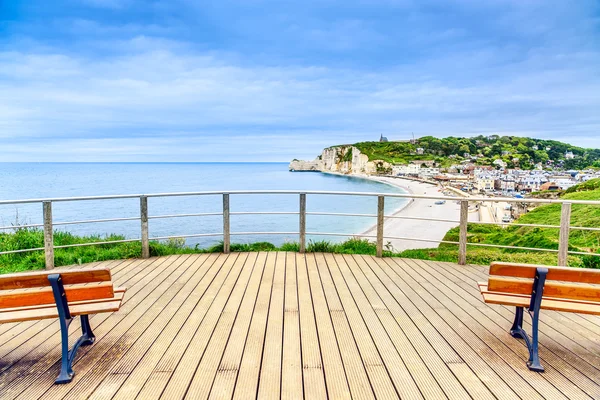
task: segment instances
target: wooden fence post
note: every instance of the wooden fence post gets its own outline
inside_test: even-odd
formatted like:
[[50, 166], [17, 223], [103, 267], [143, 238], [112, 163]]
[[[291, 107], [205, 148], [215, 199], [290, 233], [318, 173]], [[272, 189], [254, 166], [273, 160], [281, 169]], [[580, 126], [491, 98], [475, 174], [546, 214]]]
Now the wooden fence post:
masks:
[[53, 232], [52, 201], [44, 201], [43, 204], [44, 241], [45, 257], [45, 269], [50, 270], [54, 268], [54, 255]]
[[569, 238], [570, 230], [571, 208], [572, 203], [568, 202], [562, 202], [561, 213], [560, 227], [559, 240], [558, 266], [568, 266], [568, 256]]
[[299, 196], [299, 253], [305, 253], [306, 249], [306, 194], [302, 192]]
[[148, 198], [145, 196], [140, 196], [140, 209], [141, 231], [141, 245], [142, 247], [141, 256], [145, 259], [150, 257], [149, 244], [149, 235], [148, 212]]
[[384, 211], [385, 197], [380, 195], [378, 198], [377, 221], [377, 228], [376, 251], [376, 257], [383, 257], [383, 250], [384, 228]]
[[224, 192], [223, 197], [223, 252], [226, 254], [230, 253], [230, 207], [229, 194]]
[[460, 200], [460, 217], [459, 238], [459, 242], [458, 265], [466, 265], [467, 259], [467, 239], [468, 217], [468, 209], [469, 205], [468, 200]]

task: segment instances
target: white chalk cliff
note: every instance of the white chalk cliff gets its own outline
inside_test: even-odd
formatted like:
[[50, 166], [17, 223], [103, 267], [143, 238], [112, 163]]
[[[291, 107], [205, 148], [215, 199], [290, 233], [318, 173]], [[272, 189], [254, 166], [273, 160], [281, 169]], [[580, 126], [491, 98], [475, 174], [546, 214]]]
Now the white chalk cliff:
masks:
[[391, 164], [380, 160], [374, 160], [370, 161], [366, 155], [361, 153], [359, 149], [350, 145], [345, 146], [335, 146], [324, 149], [321, 154], [314, 161], [294, 160], [289, 164], [289, 171], [309, 171], [332, 172], [347, 174], [384, 174], [391, 171]]

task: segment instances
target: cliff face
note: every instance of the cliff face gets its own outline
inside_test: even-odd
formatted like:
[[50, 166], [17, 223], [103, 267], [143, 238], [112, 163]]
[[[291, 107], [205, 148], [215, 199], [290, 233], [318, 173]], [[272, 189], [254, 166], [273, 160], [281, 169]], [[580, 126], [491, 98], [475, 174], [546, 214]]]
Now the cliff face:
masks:
[[385, 174], [391, 172], [391, 164], [380, 160], [369, 161], [368, 157], [360, 152], [355, 146], [334, 146], [323, 150], [321, 154], [314, 161], [293, 160], [289, 166], [290, 171], [309, 171], [332, 172], [347, 174]]

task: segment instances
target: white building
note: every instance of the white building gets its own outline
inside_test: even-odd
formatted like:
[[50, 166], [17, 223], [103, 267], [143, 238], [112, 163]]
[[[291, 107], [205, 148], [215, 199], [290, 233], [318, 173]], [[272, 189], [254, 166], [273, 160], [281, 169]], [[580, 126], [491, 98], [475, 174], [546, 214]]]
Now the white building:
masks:
[[419, 174], [421, 170], [421, 166], [418, 164], [411, 164], [413, 163], [406, 165], [396, 165], [392, 167], [392, 171], [393, 175], [417, 175]]
[[493, 191], [495, 187], [495, 177], [490, 174], [482, 174], [475, 177], [475, 187], [477, 190], [486, 192]]
[[574, 152], [568, 151], [565, 154], [565, 159], [573, 159], [575, 157], [573, 153]]

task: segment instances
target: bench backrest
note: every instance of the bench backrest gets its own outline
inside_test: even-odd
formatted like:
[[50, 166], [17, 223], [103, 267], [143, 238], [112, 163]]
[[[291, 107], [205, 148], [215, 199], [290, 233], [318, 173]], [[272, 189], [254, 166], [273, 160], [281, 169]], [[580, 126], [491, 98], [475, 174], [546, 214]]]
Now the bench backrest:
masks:
[[543, 295], [548, 297], [588, 301], [600, 301], [600, 270], [568, 267], [552, 267], [536, 265], [499, 262], [494, 262], [490, 265], [488, 286], [488, 290], [494, 292], [508, 293], [526, 295], [531, 295], [537, 267], [548, 268]]
[[110, 268], [89, 268], [76, 270], [58, 270], [0, 275], [0, 309], [54, 304], [55, 300], [48, 276], [55, 274], [60, 275], [68, 302], [110, 298], [114, 297], [113, 285], [111, 281]]

